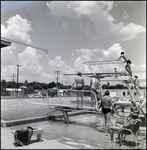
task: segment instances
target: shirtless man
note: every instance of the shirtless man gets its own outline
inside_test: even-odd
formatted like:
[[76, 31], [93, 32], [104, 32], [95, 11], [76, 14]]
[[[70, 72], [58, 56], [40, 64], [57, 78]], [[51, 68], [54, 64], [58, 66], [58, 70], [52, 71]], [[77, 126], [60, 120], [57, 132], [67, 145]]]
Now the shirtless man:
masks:
[[110, 118], [110, 114], [112, 109], [112, 104], [113, 106], [112, 102], [112, 98], [110, 96], [110, 91], [108, 90], [106, 90], [104, 95], [101, 100], [102, 114], [103, 112], [104, 117], [104, 121], [106, 129], [105, 135], [107, 136], [108, 135], [109, 123], [111, 122], [112, 123]]
[[[94, 73], [92, 79], [91, 77], [90, 86], [91, 90], [94, 91], [92, 92], [91, 93], [91, 107], [93, 107], [93, 104], [95, 97], [93, 93], [93, 92], [96, 94], [96, 101], [100, 102], [99, 101], [101, 100], [102, 96], [102, 87], [100, 79], [105, 77], [101, 76], [99, 76], [95, 74]], [[97, 105], [96, 107], [98, 107]]]
[[75, 80], [72, 86], [73, 89], [75, 82], [76, 84], [76, 88], [77, 92], [76, 90], [77, 98], [77, 107], [79, 107], [79, 97], [81, 97], [81, 109], [83, 106], [83, 97], [84, 95], [82, 90], [84, 89], [84, 80], [82, 76], [82, 74], [83, 73], [79, 72], [77, 74], [77, 78], [76, 76]]
[[121, 51], [121, 55], [117, 61], [121, 59], [122, 57], [125, 61], [123, 62], [127, 64], [126, 65], [125, 68], [132, 78], [131, 64], [131, 61], [126, 58], [123, 51], [122, 53]]

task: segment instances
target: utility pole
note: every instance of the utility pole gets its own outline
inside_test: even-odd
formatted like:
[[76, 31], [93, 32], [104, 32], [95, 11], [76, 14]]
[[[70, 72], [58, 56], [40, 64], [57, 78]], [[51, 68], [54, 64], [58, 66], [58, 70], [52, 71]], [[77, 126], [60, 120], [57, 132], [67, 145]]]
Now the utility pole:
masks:
[[17, 67], [17, 97], [18, 95], [18, 85], [19, 73], [19, 67], [23, 65], [16, 64], [18, 65], [16, 65]]
[[55, 69], [55, 73], [57, 73], [57, 79], [56, 86], [58, 90], [58, 76], [60, 73], [60, 71], [56, 70]]
[[14, 82], [14, 77], [16, 77], [13, 73], [12, 78], [13, 76], [13, 84]]

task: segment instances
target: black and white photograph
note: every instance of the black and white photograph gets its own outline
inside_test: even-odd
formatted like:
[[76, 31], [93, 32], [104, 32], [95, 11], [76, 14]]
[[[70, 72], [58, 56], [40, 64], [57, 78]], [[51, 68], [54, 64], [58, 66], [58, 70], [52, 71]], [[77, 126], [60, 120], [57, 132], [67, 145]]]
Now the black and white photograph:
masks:
[[146, 50], [146, 1], [1, 1], [1, 149], [146, 149]]

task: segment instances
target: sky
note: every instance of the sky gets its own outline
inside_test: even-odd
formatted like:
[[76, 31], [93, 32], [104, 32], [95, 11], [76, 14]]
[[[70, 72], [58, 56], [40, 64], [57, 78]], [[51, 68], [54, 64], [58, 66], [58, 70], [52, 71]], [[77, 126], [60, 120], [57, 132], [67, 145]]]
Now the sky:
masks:
[[[73, 83], [75, 76], [65, 76], [64, 74], [76, 73], [80, 71], [84, 73], [98, 72], [96, 73], [114, 72], [114, 67], [119, 72], [125, 71], [124, 67], [125, 63], [116, 63], [116, 61], [120, 56], [120, 52], [124, 51], [127, 58], [131, 60], [131, 67], [133, 75], [138, 75], [139, 79], [146, 79], [146, 1], [1, 1], [1, 39], [9, 39], [11, 42], [11, 46], [7, 47], [1, 49], [1, 80], [13, 81], [12, 75], [15, 75], [14, 81], [16, 82], [17, 70], [16, 64], [22, 65], [19, 68], [19, 82], [25, 83], [25, 80], [32, 82], [34, 81], [44, 83], [57, 82], [57, 71], [59, 72], [58, 79], [59, 82], [65, 85], [70, 85]], [[84, 75], [85, 83], [89, 85], [90, 78]], [[99, 61], [98, 65], [90, 65], [89, 61]], [[106, 61], [107, 63], [103, 64], [99, 62]], [[113, 63], [109, 60], [113, 60], [115, 63]]]

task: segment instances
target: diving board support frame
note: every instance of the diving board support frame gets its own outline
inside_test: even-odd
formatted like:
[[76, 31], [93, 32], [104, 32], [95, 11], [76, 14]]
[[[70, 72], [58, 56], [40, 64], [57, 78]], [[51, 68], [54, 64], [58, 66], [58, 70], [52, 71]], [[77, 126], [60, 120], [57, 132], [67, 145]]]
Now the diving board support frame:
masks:
[[[62, 111], [63, 115], [63, 116], [65, 123], [69, 124], [70, 123], [69, 119], [68, 112], [75, 111], [85, 111], [85, 109], [83, 108], [74, 107], [68, 106], [61, 104], [62, 105], [54, 104], [50, 104], [49, 103], [50, 109], [52, 105], [54, 108], [55, 109], [61, 111]], [[80, 90], [83, 92], [92, 92], [94, 94], [95, 100], [95, 105], [93, 109], [93, 111], [96, 111], [96, 109], [98, 106], [97, 98], [95, 92], [91, 90]], [[78, 90], [70, 90], [73, 91], [80, 91]], [[47, 96], [48, 98], [48, 93]]]
[[62, 109], [62, 111], [65, 123], [69, 124], [70, 123], [68, 115], [67, 111], [68, 113], [68, 110]]

